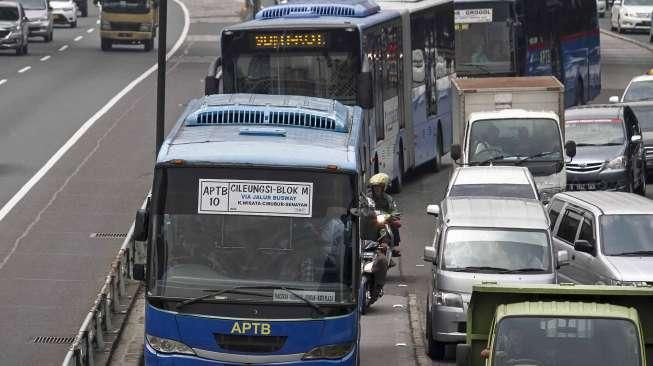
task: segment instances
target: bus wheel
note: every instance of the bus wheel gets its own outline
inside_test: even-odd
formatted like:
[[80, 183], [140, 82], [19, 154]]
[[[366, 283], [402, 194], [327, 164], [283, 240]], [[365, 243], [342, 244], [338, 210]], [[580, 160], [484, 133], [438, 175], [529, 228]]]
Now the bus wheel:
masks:
[[101, 47], [102, 51], [107, 51], [111, 50], [112, 46], [112, 42], [110, 39], [102, 38], [101, 41]]
[[152, 51], [153, 47], [153, 39], [148, 39], [150, 40], [145, 40], [143, 44], [144, 44], [144, 48], [145, 52], [149, 52]]

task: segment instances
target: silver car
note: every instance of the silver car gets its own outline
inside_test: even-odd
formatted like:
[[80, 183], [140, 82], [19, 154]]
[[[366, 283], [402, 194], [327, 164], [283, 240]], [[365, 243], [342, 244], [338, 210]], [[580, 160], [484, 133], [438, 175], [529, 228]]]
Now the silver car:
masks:
[[653, 284], [653, 200], [630, 193], [614, 192], [567, 192], [555, 195], [548, 208], [554, 241], [556, 249], [569, 251], [571, 257], [570, 264], [559, 272], [560, 281], [584, 284]]
[[0, 50], [7, 49], [14, 49], [17, 55], [23, 55], [28, 53], [28, 28], [27, 19], [24, 11], [20, 4], [12, 1], [0, 1]]
[[554, 255], [549, 228], [549, 221], [544, 208], [539, 201], [531, 199], [450, 197], [444, 200], [441, 205], [429, 205], [426, 212], [436, 216], [436, 232], [432, 245], [424, 248], [424, 260], [432, 263], [432, 275], [431, 288], [427, 298], [426, 321], [426, 335], [429, 355], [436, 360], [444, 357], [445, 345], [464, 341], [466, 334], [466, 314], [473, 285], [483, 282], [514, 283], [556, 283], [556, 269], [568, 261], [567, 253], [562, 251]]

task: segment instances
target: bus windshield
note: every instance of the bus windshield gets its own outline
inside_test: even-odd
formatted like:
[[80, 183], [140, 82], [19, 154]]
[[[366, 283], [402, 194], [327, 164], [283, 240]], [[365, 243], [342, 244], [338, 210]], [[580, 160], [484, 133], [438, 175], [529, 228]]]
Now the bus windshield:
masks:
[[[150, 287], [153, 295], [176, 298], [194, 298], [206, 293], [236, 286], [261, 286], [293, 289], [319, 302], [338, 304], [354, 302], [352, 238], [356, 235], [352, 216], [349, 212], [354, 200], [354, 179], [350, 175], [301, 171], [270, 169], [199, 168], [169, 168], [157, 170], [154, 195], [156, 201], [151, 271], [154, 275]], [[222, 212], [208, 212], [203, 204], [207, 190], [206, 181], [228, 187], [229, 208]], [[296, 298], [269, 289], [258, 296], [244, 297], [245, 301], [284, 303], [297, 302]], [[279, 194], [278, 189], [292, 185], [306, 187], [305, 191]], [[304, 203], [310, 209], [297, 214]]]
[[356, 32], [346, 32], [342, 30], [321, 31], [236, 32], [230, 36], [223, 37], [223, 60], [225, 76], [225, 92], [292, 95], [300, 95], [335, 99], [347, 105], [356, 105], [356, 78], [359, 62]]
[[125, 13], [148, 13], [150, 10], [150, 5], [148, 0], [106, 0], [101, 2], [102, 6], [102, 11], [108, 12]]
[[460, 75], [506, 75], [514, 73], [515, 69], [511, 53], [512, 44], [511, 28], [508, 22], [508, 2], [492, 4], [486, 3], [473, 2], [469, 4], [456, 4], [455, 16], [456, 72]]

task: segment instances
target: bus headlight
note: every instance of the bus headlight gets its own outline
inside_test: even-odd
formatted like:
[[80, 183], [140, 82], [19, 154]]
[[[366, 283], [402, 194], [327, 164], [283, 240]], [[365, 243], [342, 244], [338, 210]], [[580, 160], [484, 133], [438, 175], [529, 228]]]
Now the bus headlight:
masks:
[[331, 359], [339, 359], [344, 357], [352, 351], [354, 346], [354, 341], [337, 344], [320, 346], [315, 348], [304, 354], [301, 360]]
[[148, 343], [152, 348], [158, 352], [165, 353], [173, 353], [182, 354], [195, 355], [194, 351], [189, 347], [181, 342], [165, 338], [158, 337], [150, 335], [146, 335], [146, 339]]

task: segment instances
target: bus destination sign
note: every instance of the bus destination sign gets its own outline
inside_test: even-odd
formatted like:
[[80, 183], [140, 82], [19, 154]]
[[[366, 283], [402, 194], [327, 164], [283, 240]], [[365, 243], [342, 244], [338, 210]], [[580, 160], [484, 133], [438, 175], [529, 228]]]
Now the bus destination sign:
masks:
[[291, 33], [287, 33], [277, 34], [273, 33], [255, 34], [253, 38], [255, 48], [259, 49], [278, 48], [282, 47], [291, 48], [323, 48], [327, 46], [326, 37], [325, 33], [313, 32], [295, 32]]

